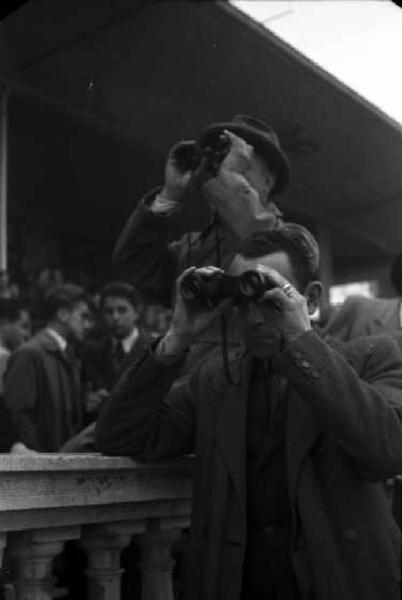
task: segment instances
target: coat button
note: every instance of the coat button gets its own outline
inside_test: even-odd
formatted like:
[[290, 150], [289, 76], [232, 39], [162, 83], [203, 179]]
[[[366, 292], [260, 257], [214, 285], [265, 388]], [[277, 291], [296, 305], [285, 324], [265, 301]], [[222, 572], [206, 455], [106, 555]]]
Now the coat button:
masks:
[[312, 377], [316, 379], [319, 379], [320, 378], [320, 374], [317, 371], [313, 370], [311, 372]]
[[354, 542], [358, 541], [358, 533], [356, 530], [352, 529], [344, 532], [344, 538], [349, 542]]
[[304, 360], [301, 362], [301, 366], [305, 369], [309, 369], [311, 366], [311, 365], [308, 361]]

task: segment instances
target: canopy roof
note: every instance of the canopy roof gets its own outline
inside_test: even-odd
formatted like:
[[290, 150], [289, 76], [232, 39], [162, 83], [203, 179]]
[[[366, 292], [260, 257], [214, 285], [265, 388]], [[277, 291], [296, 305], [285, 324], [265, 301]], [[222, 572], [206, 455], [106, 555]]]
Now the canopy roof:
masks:
[[[292, 185], [278, 200], [285, 213], [308, 223], [325, 222], [332, 233], [335, 268], [371, 261], [385, 261], [402, 250], [400, 226], [402, 219], [402, 127], [232, 6], [222, 2], [172, 2], [83, 0], [31, 0], [0, 24], [0, 74], [12, 84], [10, 99], [10, 206], [17, 213], [38, 214], [57, 230], [113, 240], [134, 202], [162, 179], [164, 159], [169, 148], [176, 140], [196, 137], [207, 124], [243, 113], [263, 118], [276, 129], [292, 163]], [[203, 206], [192, 206], [176, 228], [197, 227], [205, 215]]]

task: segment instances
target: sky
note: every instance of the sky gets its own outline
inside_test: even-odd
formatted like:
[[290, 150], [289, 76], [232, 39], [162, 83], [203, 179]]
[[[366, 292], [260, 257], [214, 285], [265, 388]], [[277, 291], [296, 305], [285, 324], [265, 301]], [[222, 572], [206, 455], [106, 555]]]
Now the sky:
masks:
[[402, 124], [402, 10], [388, 0], [294, 0], [290, 1], [274, 0], [232, 0], [232, 4], [266, 26], [274, 33], [369, 101], [395, 120]]

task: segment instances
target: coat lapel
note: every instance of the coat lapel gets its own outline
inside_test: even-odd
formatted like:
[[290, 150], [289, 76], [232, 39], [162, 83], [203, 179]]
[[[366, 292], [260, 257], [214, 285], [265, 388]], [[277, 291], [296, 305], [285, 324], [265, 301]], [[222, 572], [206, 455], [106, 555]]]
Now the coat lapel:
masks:
[[246, 424], [249, 377], [251, 362], [247, 356], [235, 362], [232, 371], [235, 384], [227, 387], [227, 395], [218, 418], [217, 429], [217, 440], [221, 450], [225, 464], [233, 482], [235, 492], [238, 497], [242, 510], [246, 511]]

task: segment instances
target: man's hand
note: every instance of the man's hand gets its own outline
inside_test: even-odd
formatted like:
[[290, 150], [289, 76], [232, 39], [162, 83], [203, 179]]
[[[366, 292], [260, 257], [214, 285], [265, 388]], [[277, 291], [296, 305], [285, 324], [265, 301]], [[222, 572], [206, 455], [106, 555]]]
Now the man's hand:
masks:
[[29, 455], [35, 455], [39, 454], [38, 452], [25, 446], [26, 445], [21, 442], [15, 442], [9, 451], [10, 454]]
[[283, 317], [283, 337], [285, 344], [290, 342], [297, 337], [312, 329], [306, 300], [290, 282], [275, 270], [263, 265], [258, 265], [257, 270], [268, 278], [275, 287], [265, 292], [260, 301], [261, 302], [273, 301], [282, 313]]
[[[190, 267], [181, 274], [176, 283], [176, 296], [174, 309], [171, 324], [167, 332], [160, 342], [157, 349], [157, 355], [162, 356], [173, 356], [178, 355], [187, 350], [203, 331], [207, 329], [232, 303], [232, 298], [226, 298], [216, 306], [212, 308], [205, 308], [201, 306], [194, 306], [186, 302], [181, 295], [180, 288], [181, 281], [189, 273], [197, 269], [194, 267]], [[215, 267], [204, 267], [196, 270], [200, 272], [222, 271]]]
[[225, 134], [231, 139], [231, 147], [229, 152], [222, 162], [217, 176], [209, 179], [203, 183], [202, 190], [204, 198], [211, 207], [216, 210], [227, 227], [240, 239], [244, 239], [255, 231], [263, 229], [271, 230], [279, 227], [282, 222], [280, 218], [281, 214], [274, 203], [270, 202], [268, 196], [271, 187], [267, 184], [266, 190], [256, 190], [247, 178], [247, 172], [250, 167], [254, 152], [253, 147], [244, 140], [226, 129]]
[[194, 175], [194, 171], [191, 167], [192, 163], [191, 157], [196, 153], [196, 142], [192, 140], [178, 142], [172, 147], [169, 153], [165, 167], [165, 181], [160, 195], [167, 200], [175, 202], [181, 202], [188, 188], [190, 181]]
[[88, 413], [93, 413], [98, 411], [104, 401], [109, 397], [109, 392], [105, 389], [101, 388], [95, 391], [89, 390], [87, 393], [85, 399], [85, 407]]

